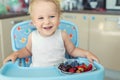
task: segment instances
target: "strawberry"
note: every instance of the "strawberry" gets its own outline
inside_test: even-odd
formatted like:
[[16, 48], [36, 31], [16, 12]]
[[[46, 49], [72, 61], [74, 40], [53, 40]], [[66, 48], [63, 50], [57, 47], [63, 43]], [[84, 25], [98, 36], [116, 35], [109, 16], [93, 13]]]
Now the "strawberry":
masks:
[[92, 70], [92, 66], [93, 68], [92, 64], [89, 64], [87, 68], [87, 72], [88, 71]]
[[77, 68], [73, 67], [68, 70], [68, 71], [72, 73], [75, 73], [76, 69]]
[[87, 65], [84, 63], [80, 64], [82, 65], [77, 66], [77, 69], [81, 71], [81, 72], [85, 72], [87, 68]]
[[83, 64], [81, 65], [84, 70], [84, 73], [87, 69], [87, 65], [85, 63], [81, 63]]
[[74, 73], [75, 72], [74, 68], [70, 68], [69, 71], [69, 72]]

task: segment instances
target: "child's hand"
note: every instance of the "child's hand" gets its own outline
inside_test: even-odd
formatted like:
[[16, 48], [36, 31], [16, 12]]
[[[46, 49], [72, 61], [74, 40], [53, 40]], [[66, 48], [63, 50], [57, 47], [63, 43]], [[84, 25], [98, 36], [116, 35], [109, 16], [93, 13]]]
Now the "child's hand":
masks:
[[93, 53], [89, 52], [88, 52], [87, 51], [86, 56], [91, 63], [94, 61], [100, 62], [98, 58], [97, 59], [97, 55], [96, 57]]
[[17, 53], [12, 53], [12, 54], [8, 56], [8, 57], [4, 59], [3, 63], [4, 65], [7, 61], [11, 60], [12, 62], [16, 62], [15, 61], [17, 58]]

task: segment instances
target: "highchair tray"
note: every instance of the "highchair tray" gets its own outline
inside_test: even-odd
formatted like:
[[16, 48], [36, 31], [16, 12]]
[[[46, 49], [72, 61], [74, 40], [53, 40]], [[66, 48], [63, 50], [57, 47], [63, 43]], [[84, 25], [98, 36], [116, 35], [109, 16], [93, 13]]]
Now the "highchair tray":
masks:
[[[104, 80], [104, 69], [102, 65], [94, 61], [93, 64], [95, 66], [96, 70], [92, 71], [90, 71], [82, 73], [69, 74], [63, 73], [63, 72], [59, 70], [58, 66], [44, 67], [22, 67], [18, 66], [18, 64], [10, 62], [9, 62], [2, 66], [1, 70], [0, 71], [0, 80]], [[83, 62], [85, 63], [87, 62], [88, 64], [88, 60], [84, 58], [85, 59], [81, 58], [79, 58], [76, 60], [80, 62], [79, 63]]]

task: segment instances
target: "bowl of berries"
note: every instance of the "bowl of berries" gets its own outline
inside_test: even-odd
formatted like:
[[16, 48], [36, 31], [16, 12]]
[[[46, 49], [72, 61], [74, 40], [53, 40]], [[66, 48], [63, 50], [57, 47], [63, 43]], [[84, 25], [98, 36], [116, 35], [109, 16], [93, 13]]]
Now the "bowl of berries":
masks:
[[97, 68], [93, 65], [95, 64], [93, 64], [88, 61], [87, 62], [85, 61], [79, 61], [79, 59], [69, 59], [64, 62], [59, 64], [58, 68], [62, 73], [69, 74], [78, 73], [82, 73], [91, 71], [95, 71]]

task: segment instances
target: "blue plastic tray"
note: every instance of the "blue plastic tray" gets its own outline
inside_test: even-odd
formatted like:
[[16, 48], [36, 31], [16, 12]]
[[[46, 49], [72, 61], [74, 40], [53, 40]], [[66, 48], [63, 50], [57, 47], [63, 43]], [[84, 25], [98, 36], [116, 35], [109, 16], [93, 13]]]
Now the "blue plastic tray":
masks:
[[[21, 67], [17, 65], [19, 64], [15, 63], [15, 64], [11, 62], [6, 63], [1, 69], [0, 72], [0, 80], [104, 80], [104, 69], [102, 65], [96, 62], [93, 63], [93, 64], [97, 69], [98, 70], [87, 72], [82, 73], [68, 74], [62, 73], [58, 68], [57, 66], [45, 67], [41, 68], [31, 67]], [[89, 61], [86, 59], [79, 59], [80, 62], [85, 62], [85, 63]]]

